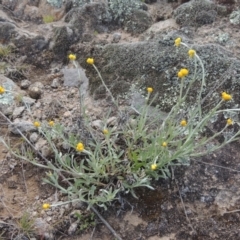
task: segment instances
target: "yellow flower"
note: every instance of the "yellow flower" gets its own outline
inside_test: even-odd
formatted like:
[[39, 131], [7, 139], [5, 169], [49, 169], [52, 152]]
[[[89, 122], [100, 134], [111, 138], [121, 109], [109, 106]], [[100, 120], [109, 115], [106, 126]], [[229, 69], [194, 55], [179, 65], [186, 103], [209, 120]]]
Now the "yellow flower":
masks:
[[152, 164], [151, 167], [152, 170], [156, 170], [157, 168], [157, 164]]
[[227, 118], [227, 125], [232, 125], [233, 124], [233, 120], [229, 118], [228, 120]]
[[48, 123], [50, 127], [53, 127], [55, 123], [53, 122], [55, 121], [49, 121]]
[[76, 150], [80, 152], [82, 152], [84, 150], [84, 146], [83, 143], [79, 142], [76, 147]]
[[227, 92], [222, 92], [222, 98], [224, 101], [228, 101], [232, 99], [232, 96], [231, 95], [226, 93]]
[[108, 129], [103, 129], [103, 133], [106, 135], [109, 133]]
[[163, 147], [167, 147], [167, 142], [163, 142], [162, 145]]
[[176, 40], [175, 38], [175, 46], [177, 47], [181, 45], [181, 38], [177, 38]]
[[5, 88], [1, 86], [0, 87], [0, 94], [3, 94], [5, 92]]
[[187, 70], [189, 69], [183, 68], [178, 72], [178, 77], [181, 78], [182, 78], [188, 75], [189, 71]]
[[41, 124], [39, 123], [41, 122], [36, 121], [33, 123], [34, 126], [38, 128], [38, 126], [39, 128]]
[[191, 48], [188, 52], [189, 57], [191, 58], [195, 56], [196, 52], [196, 51], [192, 49]]
[[46, 210], [50, 208], [52, 206], [48, 203], [44, 203], [42, 206], [43, 209]]
[[185, 127], [187, 125], [187, 121], [186, 120], [182, 120], [180, 123], [181, 126]]
[[73, 61], [74, 60], [76, 60], [76, 55], [72, 54], [71, 53], [68, 57], [69, 59]]
[[92, 58], [88, 58], [86, 61], [88, 64], [93, 65], [94, 63], [94, 59]]
[[153, 88], [152, 87], [148, 87], [147, 90], [148, 93], [152, 93], [153, 92]]

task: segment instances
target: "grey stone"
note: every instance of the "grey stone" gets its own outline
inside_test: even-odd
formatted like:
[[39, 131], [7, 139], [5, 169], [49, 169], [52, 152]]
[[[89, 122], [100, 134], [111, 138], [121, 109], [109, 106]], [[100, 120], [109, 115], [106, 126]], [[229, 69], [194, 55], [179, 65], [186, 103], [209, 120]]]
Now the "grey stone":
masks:
[[107, 126], [115, 126], [117, 123], [117, 117], [113, 116], [108, 119], [107, 120]]
[[39, 138], [35, 145], [36, 150], [41, 151], [42, 148], [46, 145], [47, 145], [47, 140], [43, 139], [44, 138]]
[[25, 79], [26, 80], [22, 80], [20, 84], [20, 87], [23, 89], [27, 89], [31, 84], [31, 82], [29, 80]]
[[50, 148], [49, 147], [45, 145], [45, 147], [44, 145], [41, 149], [41, 152], [42, 156], [46, 158], [50, 156], [52, 152]]
[[43, 91], [43, 87], [44, 87], [42, 83], [40, 82], [35, 82], [34, 84], [30, 85], [29, 90], [29, 96], [34, 99], [38, 99], [40, 98]]
[[114, 33], [112, 37], [113, 37], [112, 40], [113, 43], [118, 43], [121, 39], [121, 33]]
[[56, 79], [53, 79], [51, 86], [53, 88], [58, 88], [60, 86], [60, 82], [59, 78], [54, 78]]
[[124, 28], [125, 28], [127, 32], [129, 32], [133, 34], [138, 34], [142, 33], [146, 30], [151, 26], [153, 22], [151, 16], [146, 11], [142, 10], [134, 10], [131, 15], [128, 16], [124, 22]]
[[93, 125], [91, 126], [99, 130], [102, 130], [104, 126], [103, 122], [100, 120], [94, 120], [96, 121], [92, 121], [91, 125]]
[[144, 1], [146, 4], [150, 4], [156, 2], [157, 2], [157, 0], [146, 0]]
[[13, 119], [17, 119], [16, 118], [21, 116], [25, 109], [25, 108], [23, 105], [22, 107], [18, 107], [14, 109], [13, 114]]
[[231, 23], [235, 25], [239, 25], [240, 23], [240, 10], [236, 10], [238, 11], [234, 11], [230, 14], [229, 18]]
[[6, 43], [5, 44], [9, 42], [16, 32], [14, 24], [7, 22], [0, 22], [0, 42]]
[[39, 99], [41, 97], [42, 91], [41, 89], [35, 86], [31, 86], [29, 89], [29, 96], [34, 99]]
[[85, 94], [88, 89], [89, 80], [88, 79], [85, 73], [85, 70], [80, 67], [78, 68], [80, 69], [68, 69], [66, 68], [62, 70], [62, 71], [64, 75], [64, 86], [73, 87], [79, 87], [81, 84], [81, 89], [80, 89], [82, 94]]
[[[189, 79], [193, 78], [194, 68], [193, 61], [190, 61], [186, 53], [187, 49], [183, 46], [176, 48], [173, 41], [178, 37], [182, 37], [182, 41], [193, 47], [199, 53], [204, 65], [208, 88], [214, 88], [214, 86], [219, 80], [226, 76], [226, 79], [231, 79], [234, 84], [228, 85], [228, 89], [225, 90], [237, 95], [240, 84], [239, 76], [240, 74], [240, 62], [237, 58], [233, 58], [233, 53], [228, 52], [220, 46], [212, 44], [206, 45], [193, 45], [192, 40], [182, 33], [182, 30], [176, 31], [177, 30], [167, 33], [159, 33], [150, 41], [142, 41], [130, 43], [114, 44], [109, 44], [100, 47], [96, 46], [97, 56], [101, 56], [101, 60], [97, 64], [98, 69], [100, 69], [102, 77], [110, 88], [114, 97], [120, 96], [122, 98], [129, 99], [129, 91], [130, 87], [126, 88], [113, 88], [114, 85], [124, 86], [123, 82], [133, 85], [137, 83], [142, 86], [144, 91], [140, 92], [143, 96], [147, 96], [146, 88], [150, 86], [154, 88], [153, 94], [158, 93], [153, 104], [159, 104], [160, 109], [165, 112], [168, 112], [176, 102], [179, 91], [179, 81], [177, 77], [177, 72], [182, 68], [187, 66], [189, 69]], [[92, 82], [90, 90], [95, 96], [99, 88], [103, 89], [101, 81], [96, 77], [96, 73], [90, 65], [87, 69], [87, 76]], [[189, 95], [190, 99], [195, 99], [197, 89], [195, 88], [190, 91]], [[79, 59], [80, 64], [84, 64], [85, 60]], [[201, 81], [200, 73], [196, 80]], [[215, 90], [221, 92], [221, 88]], [[201, 72], [200, 67], [197, 71]], [[78, 54], [84, 54], [83, 51]], [[231, 71], [228, 71], [230, 67], [231, 65]], [[228, 72], [227, 76], [224, 74]]]
[[70, 227], [68, 229], [68, 233], [70, 236], [75, 233], [79, 224], [79, 220], [78, 220], [75, 222], [71, 223]]
[[51, 48], [54, 54], [54, 57], [56, 61], [61, 62], [65, 59], [66, 61], [67, 57], [67, 52], [72, 42], [72, 33], [73, 33], [68, 27], [64, 26], [60, 27], [58, 27], [54, 29], [53, 41], [51, 43]]
[[6, 105], [9, 105], [13, 103], [15, 94], [19, 92], [20, 90], [14, 82], [10, 79], [1, 74], [0, 75], [0, 86], [2, 86], [9, 92], [5, 92], [5, 93], [0, 95], [0, 109], [2, 108], [6, 108]]
[[22, 101], [22, 103], [26, 105], [27, 106], [31, 106], [37, 101], [35, 99], [25, 96], [23, 96]]
[[112, 19], [109, 14], [109, 12], [106, 4], [98, 2], [94, 2], [92, 3], [83, 5], [82, 7], [78, 8], [72, 8], [67, 14], [65, 18], [65, 22], [70, 23], [74, 29], [74, 41], [81, 40], [84, 33], [97, 31], [99, 33], [106, 32], [106, 22], [110, 22]]
[[19, 131], [23, 133], [27, 133], [36, 131], [37, 130], [33, 124], [29, 122], [25, 121], [20, 121], [22, 122], [16, 122], [9, 125], [9, 129], [11, 133], [18, 135], [20, 135]]
[[39, 135], [35, 132], [31, 134], [29, 138], [29, 139], [32, 143], [36, 143], [39, 137]]
[[215, 19], [217, 14], [218, 15], [224, 15], [228, 12], [227, 11], [226, 7], [216, 4], [213, 2], [206, 0], [195, 0], [188, 2], [181, 5], [174, 11], [174, 17], [177, 23], [181, 25], [182, 26], [193, 26], [197, 27], [202, 25], [212, 23]]

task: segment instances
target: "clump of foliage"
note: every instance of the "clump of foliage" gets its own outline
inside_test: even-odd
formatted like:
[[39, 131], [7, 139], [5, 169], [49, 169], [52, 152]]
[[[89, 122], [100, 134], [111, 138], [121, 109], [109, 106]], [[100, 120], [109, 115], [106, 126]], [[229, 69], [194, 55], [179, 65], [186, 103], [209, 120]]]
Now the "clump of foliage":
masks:
[[[225, 103], [233, 100], [232, 95], [224, 91], [218, 99], [217, 103], [208, 111], [202, 111], [202, 93], [206, 88], [205, 69], [200, 57], [195, 50], [188, 47], [179, 37], [175, 41], [175, 48], [186, 48], [186, 56], [195, 64], [195, 70], [191, 75], [187, 66], [176, 72], [179, 80], [179, 93], [177, 102], [162, 122], [157, 114], [151, 114], [150, 106], [155, 99], [154, 90], [150, 85], [146, 90], [146, 101], [139, 113], [135, 108], [136, 114], [126, 117], [124, 111], [120, 109], [118, 103], [105, 83], [92, 57], [87, 59], [87, 64], [95, 69], [97, 74], [111, 99], [118, 118], [114, 126], [109, 126], [106, 121], [111, 114], [111, 110], [105, 110], [105, 116], [102, 120], [103, 124], [102, 129], [97, 131], [92, 127], [91, 120], [87, 117], [80, 88], [80, 102], [83, 118], [81, 123], [82, 129], [88, 135], [69, 133], [61, 123], [56, 123], [52, 120], [48, 122], [41, 122], [36, 119], [33, 123], [40, 135], [45, 138], [52, 153], [52, 159], [47, 159], [38, 152], [46, 164], [41, 163], [34, 152], [29, 150], [22, 155], [9, 148], [15, 156], [47, 170], [45, 182], [54, 186], [69, 197], [69, 202], [79, 201], [87, 203], [89, 207], [96, 205], [106, 208], [111, 201], [118, 198], [120, 193], [130, 193], [135, 196], [135, 188], [146, 187], [153, 189], [152, 182], [157, 179], [171, 177], [171, 166], [185, 164], [189, 164], [189, 159], [206, 155], [230, 143], [239, 139], [240, 131], [233, 132], [234, 119], [226, 117], [225, 123], [220, 131], [211, 131], [211, 134], [204, 134], [211, 126], [212, 120], [220, 115], [229, 116], [240, 111], [240, 109], [225, 109]], [[187, 98], [198, 78], [197, 74], [201, 74], [201, 80], [198, 84], [199, 88], [195, 104], [185, 104]], [[78, 70], [79, 66], [74, 54], [70, 54], [69, 58]], [[44, 203], [44, 209], [63, 204]], [[21, 136], [27, 141], [32, 148], [36, 151], [26, 137], [20, 132]], [[61, 145], [69, 146], [67, 151], [62, 151]], [[1, 85], [0, 94], [5, 94], [6, 90]], [[218, 140], [220, 136], [225, 136], [223, 141]]]
[[11, 46], [7, 45], [0, 44], [0, 58], [6, 57], [10, 55], [9, 54], [13, 51], [12, 50]]

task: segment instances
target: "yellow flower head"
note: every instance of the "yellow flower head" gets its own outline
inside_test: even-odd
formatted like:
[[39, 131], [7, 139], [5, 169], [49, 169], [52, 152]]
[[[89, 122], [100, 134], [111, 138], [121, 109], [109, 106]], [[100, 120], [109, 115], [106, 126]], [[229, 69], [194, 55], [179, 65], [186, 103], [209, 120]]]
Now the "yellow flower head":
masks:
[[76, 147], [76, 150], [80, 152], [82, 152], [84, 150], [84, 146], [83, 143], [79, 142]]
[[53, 122], [55, 121], [49, 121], [48, 123], [50, 127], [53, 127], [55, 123]]
[[178, 78], [182, 78], [188, 75], [189, 71], [188, 69], [184, 68], [182, 68], [178, 73]]
[[231, 95], [226, 93], [227, 92], [222, 92], [222, 98], [224, 101], [228, 101], [232, 99], [232, 96]]
[[233, 124], [233, 120], [229, 118], [228, 120], [227, 118], [227, 125], [232, 125]]
[[152, 87], [148, 87], [147, 90], [148, 93], [152, 93], [153, 92], [153, 88]]
[[106, 135], [109, 133], [108, 129], [103, 129], [103, 133]]
[[187, 125], [187, 121], [186, 120], [182, 120], [180, 123], [181, 126], [185, 127]]
[[163, 147], [167, 147], [167, 142], [163, 142], [162, 145]]
[[88, 58], [86, 61], [88, 64], [93, 65], [94, 63], [94, 59], [92, 58]]
[[46, 210], [50, 208], [52, 206], [48, 203], [44, 203], [42, 206], [43, 209]]
[[69, 59], [73, 61], [76, 60], [76, 55], [72, 54], [71, 53], [68, 57]]
[[1, 86], [0, 87], [0, 94], [3, 94], [5, 92], [5, 88]]
[[189, 57], [192, 58], [195, 56], [196, 52], [196, 51], [192, 49], [191, 48], [188, 52]]
[[152, 170], [156, 170], [157, 168], [157, 164], [152, 164], [151, 167]]
[[33, 123], [34, 126], [38, 128], [38, 126], [39, 128], [41, 124], [39, 123], [41, 122], [36, 121]]
[[176, 38], [175, 41], [175, 46], [177, 47], [181, 45], [181, 40], [182, 42], [181, 38]]

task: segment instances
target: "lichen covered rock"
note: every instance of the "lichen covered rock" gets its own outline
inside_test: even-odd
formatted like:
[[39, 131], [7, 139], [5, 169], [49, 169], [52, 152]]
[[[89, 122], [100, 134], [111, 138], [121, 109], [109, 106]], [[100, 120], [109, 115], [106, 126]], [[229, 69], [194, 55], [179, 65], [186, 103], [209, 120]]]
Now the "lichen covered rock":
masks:
[[218, 5], [210, 1], [206, 0], [195, 0], [188, 2], [181, 5], [174, 11], [174, 17], [177, 23], [181, 25], [182, 26], [193, 26], [197, 27], [214, 22], [216, 18], [217, 15], [223, 15], [227, 13], [227, 11], [226, 7]]

